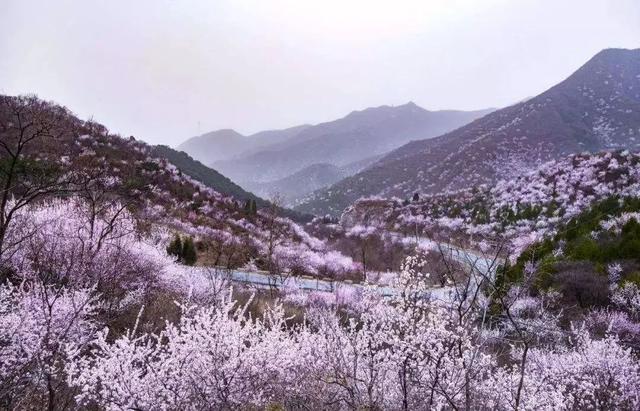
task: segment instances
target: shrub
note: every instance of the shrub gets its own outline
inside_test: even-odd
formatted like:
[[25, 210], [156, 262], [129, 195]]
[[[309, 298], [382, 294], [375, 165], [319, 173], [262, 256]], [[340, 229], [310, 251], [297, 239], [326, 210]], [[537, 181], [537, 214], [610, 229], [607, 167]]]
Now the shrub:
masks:
[[594, 240], [590, 238], [580, 238], [576, 243], [572, 245], [571, 249], [568, 253], [571, 259], [578, 260], [597, 261], [600, 257], [600, 248]]
[[597, 273], [591, 263], [583, 262], [579, 263], [571, 262], [556, 265], [558, 273], [554, 275], [553, 282], [553, 286], [561, 292], [568, 303], [576, 303], [582, 308], [594, 306], [605, 306], [609, 301], [609, 295], [608, 278]]

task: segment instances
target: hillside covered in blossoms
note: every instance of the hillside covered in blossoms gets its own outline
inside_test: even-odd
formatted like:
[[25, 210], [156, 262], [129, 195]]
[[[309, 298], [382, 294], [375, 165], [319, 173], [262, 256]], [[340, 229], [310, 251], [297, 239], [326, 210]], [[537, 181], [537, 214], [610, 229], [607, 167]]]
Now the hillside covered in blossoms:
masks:
[[487, 2], [318, 2], [133, 2], [48, 3], [9, 1], [0, 16], [0, 80], [0, 411], [249, 410], [260, 411], [640, 410], [640, 51], [637, 47], [640, 7], [633, 2]]
[[507, 239], [515, 254], [519, 255], [517, 248], [545, 237], [552, 236], [567, 222], [600, 201], [616, 198], [621, 202], [640, 197], [640, 156], [627, 150], [592, 153], [573, 154], [558, 161], [552, 161], [510, 179], [499, 180], [495, 185], [482, 185], [450, 193], [416, 197], [410, 201], [395, 198], [389, 199], [374, 197], [360, 199], [347, 209], [341, 219], [342, 225], [369, 224], [391, 231], [403, 232], [409, 235], [417, 232], [419, 236], [436, 235], [443, 231], [449, 236], [463, 239], [476, 247], [490, 239]]
[[[511, 179], [446, 194], [400, 199], [367, 198], [357, 201], [338, 219], [319, 217], [303, 226], [279, 215], [278, 206], [230, 197], [189, 176], [147, 144], [113, 135], [98, 123], [81, 121], [65, 108], [33, 97], [2, 97], [4, 198], [2, 204], [1, 369], [3, 406], [20, 409], [23, 404], [121, 409], [270, 407], [344, 409], [408, 407], [412, 409], [489, 407], [503, 409], [518, 407], [633, 408], [640, 402], [634, 386], [640, 379], [640, 364], [636, 357], [640, 236], [639, 224], [640, 157], [629, 150], [569, 155]], [[263, 273], [266, 283], [237, 282], [234, 272]], [[308, 280], [315, 277], [332, 288], [308, 291]]]

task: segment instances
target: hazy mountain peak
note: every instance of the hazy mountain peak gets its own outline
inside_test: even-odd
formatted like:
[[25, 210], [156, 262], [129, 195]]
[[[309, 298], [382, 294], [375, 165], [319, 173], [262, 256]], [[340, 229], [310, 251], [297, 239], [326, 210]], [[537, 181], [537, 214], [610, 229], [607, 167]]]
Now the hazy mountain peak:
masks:
[[226, 128], [212, 131], [198, 136], [200, 138], [233, 138], [246, 137], [233, 129]]
[[631, 56], [640, 54], [640, 48], [633, 49], [617, 48], [606, 48], [597, 53], [589, 62], [598, 61], [616, 61], [627, 58]]
[[416, 112], [429, 112], [413, 102], [409, 102], [404, 104], [395, 106], [393, 105], [385, 105], [370, 107], [360, 110], [355, 110], [348, 114], [344, 119], [354, 118], [367, 116], [386, 115], [392, 115], [398, 113], [411, 111]]
[[465, 126], [436, 138], [411, 142], [390, 153], [366, 170], [317, 193], [298, 209], [320, 214], [339, 212], [359, 197], [373, 195], [407, 197], [416, 192], [429, 194], [468, 188], [478, 184], [491, 183], [500, 178], [510, 178], [514, 173], [572, 153], [617, 149], [640, 149], [640, 50], [608, 49], [597, 54], [566, 79], [539, 95], [522, 102], [491, 113]]
[[239, 182], [271, 182], [282, 179], [316, 163], [327, 163], [340, 167], [368, 158], [381, 155], [400, 146], [408, 141], [433, 137], [456, 128], [484, 115], [489, 111], [466, 112], [456, 111], [430, 112], [410, 102], [399, 106], [384, 105], [351, 112], [345, 117], [306, 128], [293, 138], [275, 146], [268, 146], [249, 155], [217, 162], [210, 162], [214, 167]]
[[217, 130], [195, 137], [189, 139], [178, 146], [178, 149], [186, 152], [201, 162], [209, 164], [218, 160], [232, 158], [270, 144], [276, 144], [295, 136], [308, 127], [308, 125], [302, 125], [280, 130], [269, 130], [256, 133], [249, 136], [243, 135], [232, 129], [223, 129]]
[[256, 139], [256, 140], [268, 138], [270, 143], [287, 139], [294, 136], [300, 132], [312, 126], [311, 124], [303, 124], [291, 127], [284, 129], [276, 129], [261, 131], [250, 135], [249, 138]]
[[410, 101], [406, 103], [398, 107], [400, 107], [414, 109], [421, 109], [425, 110], [423, 108], [419, 106], [415, 103], [412, 101]]

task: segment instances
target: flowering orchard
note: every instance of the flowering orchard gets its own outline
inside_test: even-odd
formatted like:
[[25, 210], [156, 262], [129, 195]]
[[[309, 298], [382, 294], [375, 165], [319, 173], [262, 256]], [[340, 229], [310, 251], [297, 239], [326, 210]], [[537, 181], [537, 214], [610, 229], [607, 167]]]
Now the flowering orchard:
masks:
[[456, 238], [478, 248], [482, 240], [509, 239], [509, 254], [517, 257], [526, 247], [544, 238], [555, 235], [559, 226], [580, 214], [596, 203], [614, 196], [621, 198], [636, 198], [640, 196], [640, 155], [625, 150], [590, 154], [574, 154], [560, 160], [548, 162], [532, 170], [522, 171], [518, 177], [501, 180], [491, 186], [484, 185], [454, 192], [420, 197], [414, 201], [402, 203], [401, 199], [365, 198], [356, 202], [346, 210], [341, 219], [341, 224], [347, 226], [362, 224], [374, 226], [381, 230], [402, 233], [408, 237], [425, 236], [446, 239]]
[[[0, 289], [1, 369], [2, 402], [9, 407], [97, 407], [103, 409], [225, 409], [274, 407], [324, 409], [474, 409], [637, 408], [640, 404], [637, 389], [640, 378], [640, 365], [631, 342], [638, 339], [638, 288], [629, 284], [616, 289], [609, 311], [594, 310], [567, 325], [561, 323], [557, 295], [546, 293], [535, 296], [516, 286], [505, 295], [489, 273], [475, 270], [468, 273], [473, 282], [456, 282], [445, 298], [434, 295], [428, 283], [434, 272], [418, 258], [409, 258], [392, 284], [393, 297], [383, 299], [373, 286], [358, 293], [336, 290], [334, 302], [308, 296], [304, 301], [305, 320], [293, 322], [277, 298], [256, 317], [249, 312], [251, 300], [241, 303], [223, 278], [194, 278], [192, 269], [177, 264], [151, 236], [142, 236], [133, 217], [115, 207], [93, 217], [81, 201], [58, 200], [26, 210], [8, 239], [22, 238], [21, 246], [8, 257], [9, 274]], [[147, 311], [161, 295], [168, 295], [178, 317], [154, 327]], [[134, 312], [124, 330], [115, 326], [114, 319]]]
[[[423, 228], [435, 221], [453, 232], [507, 234], [509, 240], [550, 238], [553, 218], [579, 217], [570, 204], [588, 205], [612, 191], [627, 199], [637, 195], [637, 158], [627, 153], [570, 157], [571, 167], [548, 165], [511, 187], [505, 181], [489, 192], [488, 209], [471, 214], [463, 205], [434, 206], [426, 215], [419, 200], [401, 207], [382, 199], [373, 200], [384, 212], [353, 217], [366, 200], [345, 214], [342, 224], [313, 222], [306, 230], [276, 213], [276, 207], [247, 211], [234, 199], [188, 177], [166, 159], [153, 156], [147, 144], [109, 134], [103, 125], [78, 120], [67, 109], [30, 97], [0, 97], [0, 409], [325, 409], [329, 410], [512, 409], [640, 409], [638, 344], [640, 340], [640, 292], [632, 256], [639, 231], [634, 209], [589, 222], [578, 220], [560, 242], [545, 244], [545, 253], [533, 252], [526, 241], [515, 249], [527, 248], [515, 266], [500, 266], [499, 251], [482, 242], [478, 247], [484, 255], [466, 253], [468, 261], [453, 260], [464, 250], [437, 247], [428, 261], [409, 253], [435, 250]], [[262, 269], [277, 288], [254, 293], [228, 281], [229, 269]], [[201, 267], [186, 267], [166, 250], [176, 233], [193, 238]], [[296, 276], [312, 282], [322, 277], [330, 290], [307, 292], [296, 286]], [[566, 265], [562, 273], [549, 270], [549, 262]], [[575, 265], [578, 256], [599, 266]], [[545, 178], [552, 175], [557, 183], [552, 193]], [[628, 247], [616, 247], [618, 238], [630, 238]], [[396, 214], [384, 214], [387, 204]], [[383, 272], [398, 266], [398, 274]]]

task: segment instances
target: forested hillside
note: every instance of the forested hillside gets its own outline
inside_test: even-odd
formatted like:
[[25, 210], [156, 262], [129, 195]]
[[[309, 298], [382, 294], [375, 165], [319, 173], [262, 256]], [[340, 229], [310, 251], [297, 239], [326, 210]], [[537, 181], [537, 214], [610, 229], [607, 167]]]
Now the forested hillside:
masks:
[[524, 170], [534, 168], [545, 162], [583, 151], [595, 152], [608, 149], [624, 149], [637, 150], [640, 146], [640, 49], [606, 49], [597, 54], [569, 77], [538, 96], [494, 112], [456, 130], [432, 139], [411, 142], [390, 153], [363, 171], [315, 193], [297, 207], [300, 211], [323, 215], [327, 213], [337, 216], [351, 203], [360, 197], [375, 195], [406, 198], [415, 194], [435, 194], [467, 188], [475, 185], [495, 183], [499, 179], [512, 177]]
[[[512, 182], [473, 190], [459, 197], [419, 199], [408, 202], [362, 200], [340, 222], [329, 218], [316, 219], [304, 228], [250, 201], [246, 205], [192, 178], [146, 144], [107, 133], [105, 126], [80, 120], [64, 107], [31, 97], [0, 97], [1, 174], [0, 277], [0, 403], [4, 408], [145, 409], [230, 409], [243, 408], [382, 409], [485, 408], [510, 409], [515, 401], [524, 408], [637, 408], [640, 364], [636, 356], [638, 332], [636, 271], [638, 156], [625, 152], [570, 157], [563, 163], [551, 163]], [[459, 248], [474, 241], [459, 240], [459, 247], [436, 242], [427, 229], [436, 227], [487, 236], [475, 252]], [[503, 260], [501, 238], [516, 242], [525, 233], [535, 233], [521, 258]], [[268, 287], [255, 289], [231, 279], [238, 272], [269, 277]], [[576, 261], [591, 262], [590, 270], [574, 274]], [[307, 287], [320, 279], [332, 288], [322, 290]], [[549, 225], [538, 227], [531, 219], [543, 216]], [[602, 197], [605, 202], [580, 215]]]
[[[204, 165], [200, 162], [192, 158], [185, 152], [175, 150], [165, 146], [155, 146], [152, 150], [153, 154], [159, 157], [165, 158], [177, 167], [183, 173], [210, 188], [222, 194], [233, 197], [237, 201], [245, 204], [249, 201], [254, 201], [257, 207], [264, 208], [272, 207], [271, 203], [245, 190], [226, 177], [215, 170]], [[285, 208], [281, 204], [276, 206], [280, 215], [287, 217], [299, 222], [310, 220], [311, 216], [302, 214]]]

